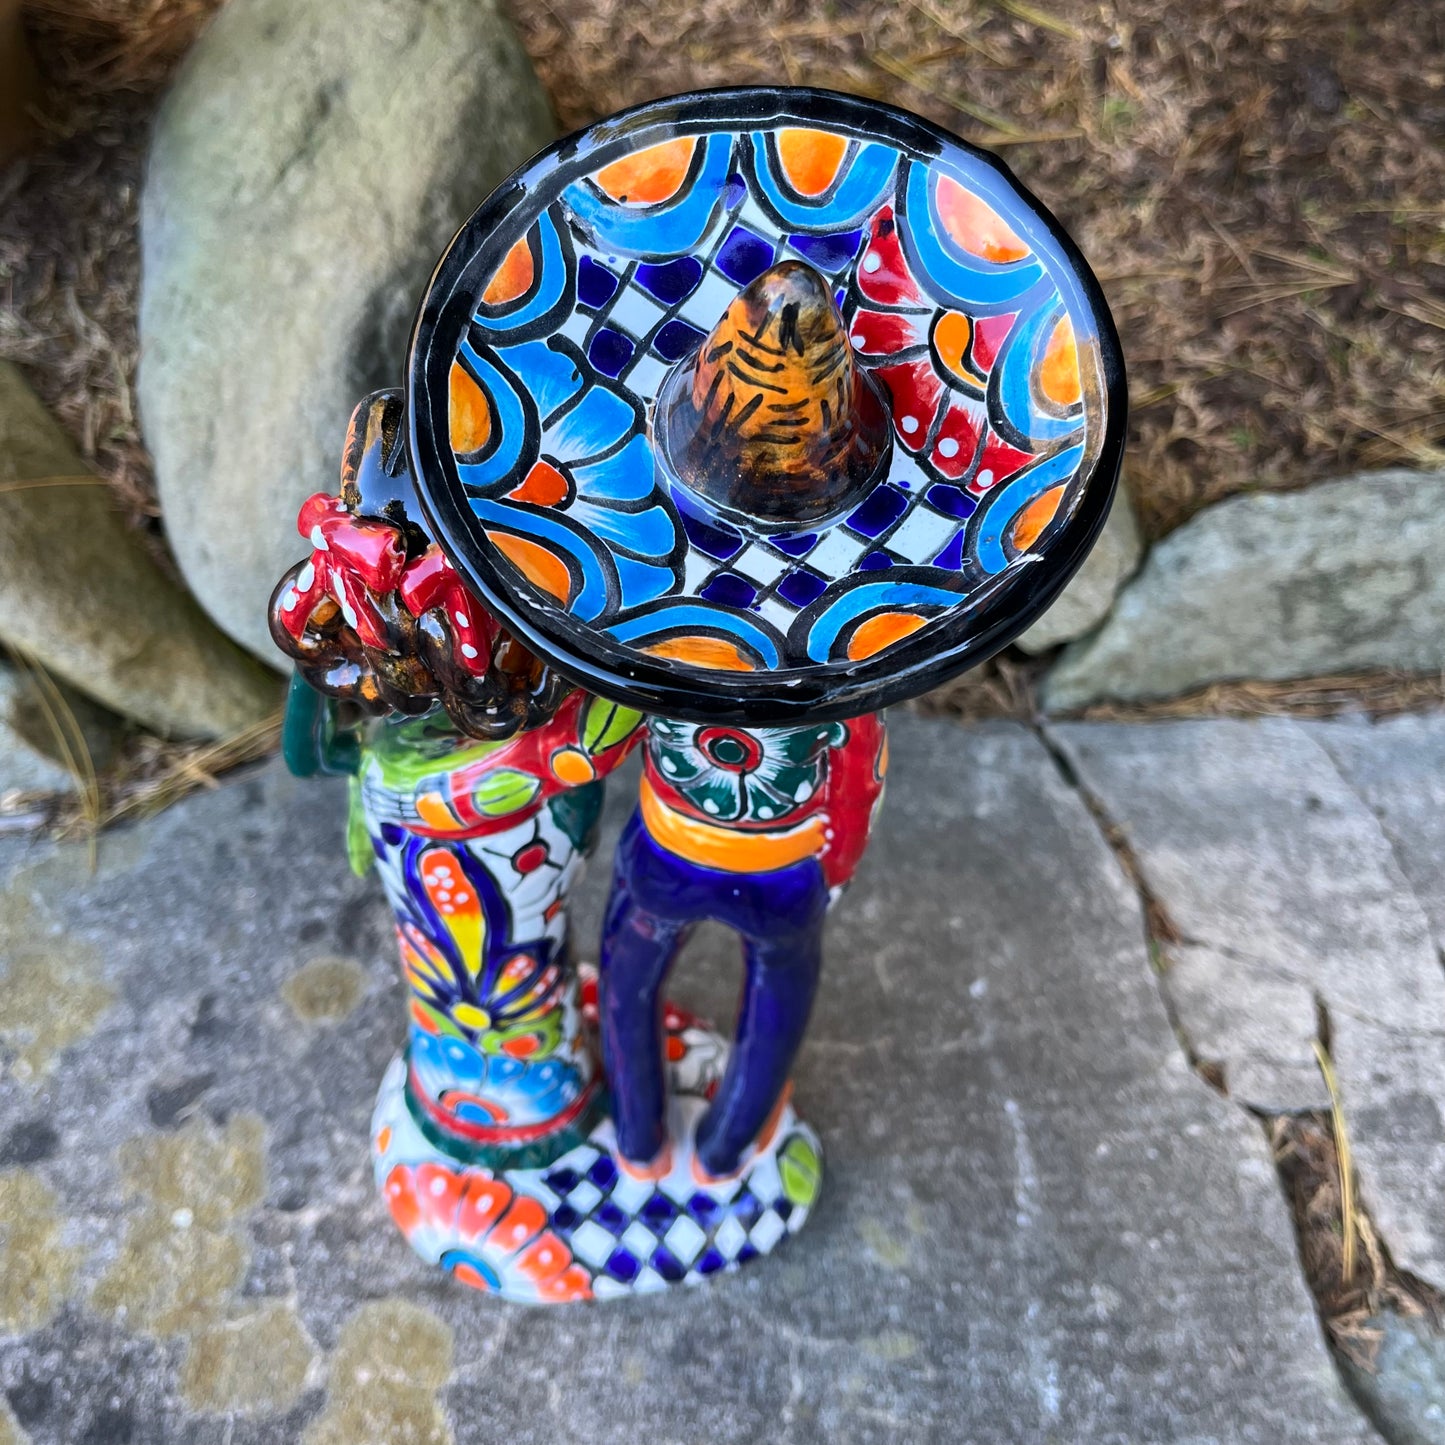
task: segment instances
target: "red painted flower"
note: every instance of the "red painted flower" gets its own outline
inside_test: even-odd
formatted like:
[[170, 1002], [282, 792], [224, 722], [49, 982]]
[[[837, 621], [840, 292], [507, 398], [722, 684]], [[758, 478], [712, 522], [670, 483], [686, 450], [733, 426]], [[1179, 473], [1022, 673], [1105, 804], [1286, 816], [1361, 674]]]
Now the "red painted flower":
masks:
[[536, 1198], [515, 1192], [507, 1183], [478, 1168], [457, 1169], [433, 1162], [396, 1166], [388, 1174], [383, 1193], [396, 1223], [416, 1251], [436, 1261], [468, 1285], [515, 1299], [561, 1302], [592, 1297], [589, 1271], [575, 1262], [569, 1246], [549, 1228], [547, 1210]]
[[869, 241], [855, 275], [864, 300], [850, 322], [850, 337], [863, 362], [891, 394], [897, 442], [947, 482], [970, 476], [969, 491], [983, 493], [1020, 469], [1033, 455], [1007, 444], [989, 425], [985, 400], [989, 373], [1016, 318], [1013, 312], [974, 319], [961, 311], [941, 310], [916, 282], [902, 250], [892, 208], [884, 206], [872, 218]]

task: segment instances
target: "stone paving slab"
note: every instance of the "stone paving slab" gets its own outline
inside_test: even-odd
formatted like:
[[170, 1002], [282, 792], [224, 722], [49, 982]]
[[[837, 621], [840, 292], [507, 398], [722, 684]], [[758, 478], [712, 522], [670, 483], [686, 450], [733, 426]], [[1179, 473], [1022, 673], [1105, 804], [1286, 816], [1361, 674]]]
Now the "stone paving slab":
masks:
[[1445, 715], [1432, 713], [1397, 717], [1377, 722], [1361, 719], [1301, 722], [1300, 727], [1327, 751], [1343, 777], [1375, 815], [1414, 894], [1429, 920], [1437, 955], [1445, 959]]
[[1068, 724], [1049, 729], [1086, 787], [1122, 831], [1146, 883], [1182, 936], [1168, 951], [1163, 985], [1197, 1055], [1221, 1062], [1232, 1097], [1269, 1111], [1323, 1106], [1329, 1101], [1313, 1055], [1317, 999], [1329, 1013], [1331, 1047], [1364, 1199], [1396, 1263], [1438, 1284], [1445, 1281], [1445, 994], [1445, 972], [1422, 894], [1436, 910], [1444, 904], [1445, 830], [1429, 808], [1443, 788], [1431, 769], [1445, 752], [1439, 719], [1380, 726], [1269, 719], [1130, 724]]
[[[1285, 1211], [1261, 1132], [1185, 1067], [1151, 973], [1137, 900], [1076, 793], [1031, 732], [1009, 724], [968, 728], [904, 715], [893, 720], [893, 779], [871, 852], [833, 923], [821, 999], [795, 1083], [829, 1153], [824, 1195], [805, 1233], [772, 1260], [699, 1290], [592, 1308], [526, 1311], [469, 1292], [422, 1267], [393, 1232], [370, 1182], [365, 1133], [377, 1081], [402, 1038], [402, 1000], [378, 886], [347, 874], [341, 848], [342, 790], [265, 769], [104, 840], [94, 875], [82, 849], [7, 842], [0, 854], [0, 1025], [8, 1063], [0, 1083], [0, 1391], [34, 1444], [131, 1439], [153, 1445], [611, 1441], [811, 1442], [1346, 1442], [1375, 1438], [1339, 1388], [1298, 1270]], [[725, 1015], [736, 995], [736, 947], [723, 934], [703, 931], [679, 973], [678, 998]], [[582, 939], [592, 937], [604, 888], [599, 869], [580, 914]], [[607, 813], [614, 833], [627, 807], [617, 787]]]

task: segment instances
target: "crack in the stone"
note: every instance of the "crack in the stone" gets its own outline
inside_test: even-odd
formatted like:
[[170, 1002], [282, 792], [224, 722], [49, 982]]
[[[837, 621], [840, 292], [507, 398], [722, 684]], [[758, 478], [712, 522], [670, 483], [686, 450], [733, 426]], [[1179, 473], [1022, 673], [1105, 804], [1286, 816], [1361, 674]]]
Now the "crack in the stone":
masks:
[[[1361, 1197], [1343, 1114], [1337, 1128], [1333, 1096], [1331, 1111], [1304, 1110], [1289, 1115], [1254, 1111], [1271, 1143], [1280, 1182], [1291, 1212], [1302, 1268], [1335, 1358], [1360, 1364], [1352, 1346], [1353, 1324], [1363, 1312], [1427, 1316], [1438, 1329], [1445, 1316], [1445, 1296], [1432, 1282], [1399, 1267]], [[1302, 1189], [1292, 1188], [1293, 1150], [1279, 1150], [1278, 1139], [1315, 1127], [1327, 1141], [1333, 1157], [1331, 1179], [1316, 1181]], [[1345, 1232], [1343, 1188], [1336, 1198], [1329, 1187], [1347, 1173], [1354, 1182], [1349, 1218], [1363, 1255], [1353, 1275], [1332, 1272]], [[1331, 1056], [1334, 1031], [1330, 1004], [1316, 992], [1316, 1041], [1327, 1062]], [[1363, 1407], [1349, 1376], [1341, 1371], [1346, 1387]], [[1321, 1072], [1328, 1084], [1331, 1074], [1322, 1063]], [[1321, 1218], [1321, 1200], [1331, 1201]]]
[[[1188, 937], [1174, 923], [1164, 904], [1148, 887], [1123, 825], [1112, 818], [1102, 799], [1085, 786], [1064, 751], [1049, 734], [1047, 724], [1041, 720], [1030, 725], [1067, 786], [1079, 796], [1140, 902], [1150, 954], [1175, 946], [1213, 948], [1248, 965], [1264, 967], [1287, 977], [1289, 971], [1250, 957], [1229, 945], [1210, 944]], [[1377, 1429], [1376, 1423], [1362, 1406], [1340, 1365], [1341, 1350], [1331, 1330], [1323, 1296], [1306, 1263], [1306, 1222], [1289, 1193], [1282, 1160], [1276, 1156], [1276, 1174], [1296, 1234], [1298, 1267], [1316, 1308], [1324, 1339], [1342, 1381], [1367, 1422]], [[1181, 1021], [1161, 977], [1156, 976], [1156, 986], [1168, 1020], [1193, 1071], [1218, 1092], [1229, 1097], [1222, 1064], [1201, 1058]], [[1331, 1033], [1329, 1007], [1309, 981], [1316, 1008], [1317, 1036], [1328, 1053]], [[1407, 1282], [1415, 1278], [1394, 1270], [1388, 1249], [1357, 1197], [1354, 1212], [1364, 1218], [1392, 1274]], [[1270, 1127], [1304, 1115], [1280, 1114], [1272, 1116], [1238, 1103], [1243, 1112], [1258, 1120], [1268, 1139]], [[1421, 906], [1400, 865], [1393, 843], [1374, 811], [1361, 799], [1382, 833], [1413, 900]], [[1412, 1037], [1437, 1037], [1436, 1032], [1407, 1034], [1364, 1015], [1360, 1021]], [[1439, 1293], [1428, 1282], [1419, 1281], [1419, 1293], [1439, 1299]], [[1337, 772], [1341, 769], [1322, 744], [1316, 744]], [[1347, 790], [1360, 797], [1351, 784], [1340, 775]], [[1350, 1010], [1335, 1004], [1335, 1010], [1354, 1017]], [[1440, 948], [1441, 961], [1445, 968], [1445, 947]]]
[[[1213, 951], [1232, 961], [1284, 982], [1298, 985], [1318, 998], [1318, 980], [1307, 974], [1297, 972], [1288, 965], [1253, 954], [1234, 945], [1181, 932], [1174, 941], [1177, 946]], [[1394, 1037], [1423, 1041], [1435, 1039], [1445, 1039], [1445, 1029], [1422, 1029], [1388, 1022], [1364, 1010], [1332, 999], [1328, 1006], [1335, 1012], [1380, 1030]]]
[[1078, 797], [1097, 828], [1140, 906], [1147, 951], [1154, 966], [1155, 988], [1171, 1029], [1191, 1069], [1219, 1093], [1228, 1093], [1222, 1063], [1202, 1056], [1187, 1031], [1167, 988], [1162, 983], [1161, 972], [1168, 948], [1183, 937], [1163, 901], [1150, 889], [1123, 824], [1111, 816], [1103, 800], [1085, 785], [1061, 746], [1056, 743], [1045, 723], [1038, 721], [1028, 724], [1065, 783]]

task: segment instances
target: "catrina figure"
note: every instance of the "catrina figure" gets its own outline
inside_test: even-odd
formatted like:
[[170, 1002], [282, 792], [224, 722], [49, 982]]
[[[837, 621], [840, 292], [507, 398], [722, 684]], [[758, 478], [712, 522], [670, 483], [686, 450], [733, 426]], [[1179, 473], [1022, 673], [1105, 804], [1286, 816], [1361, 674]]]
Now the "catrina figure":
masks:
[[[790, 1085], [823, 969], [825, 917], [861, 860], [888, 766], [882, 711], [984, 660], [1036, 620], [1082, 562], [1107, 516], [1122, 452], [1127, 400], [1118, 341], [1097, 283], [1061, 227], [995, 158], [890, 105], [818, 91], [758, 87], [675, 97], [610, 118], [541, 152], [480, 207], [443, 254], [418, 310], [403, 391], [376, 394], [357, 409], [336, 496], [313, 496], [299, 518], [312, 550], [274, 593], [271, 631], [298, 668], [285, 738], [295, 768], [351, 775], [353, 863], [376, 866], [394, 911], [407, 996], [407, 1045], [382, 1082], [371, 1133], [377, 1184], [412, 1248], [469, 1285], [522, 1301], [561, 1301], [645, 1292], [739, 1268], [800, 1230], [821, 1188], [822, 1156]], [[615, 858], [597, 972], [574, 964], [566, 903], [595, 837], [604, 777], [641, 747], [640, 792]], [[693, 926], [706, 918], [731, 927], [743, 945], [743, 992], [730, 1040], [667, 999], [664, 984]]]

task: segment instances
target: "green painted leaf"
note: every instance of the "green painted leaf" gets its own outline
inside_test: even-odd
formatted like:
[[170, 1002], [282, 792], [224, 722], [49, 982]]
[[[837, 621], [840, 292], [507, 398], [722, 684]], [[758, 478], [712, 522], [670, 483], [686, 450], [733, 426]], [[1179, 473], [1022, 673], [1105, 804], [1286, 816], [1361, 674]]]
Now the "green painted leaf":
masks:
[[643, 721], [643, 713], [613, 703], [599, 697], [593, 697], [587, 706], [581, 732], [581, 739], [584, 749], [590, 754], [601, 752], [623, 741], [633, 733]]
[[404, 718], [388, 717], [373, 732], [368, 753], [381, 768], [382, 781], [392, 792], [429, 791], [428, 784], [449, 772], [478, 761], [508, 744], [504, 741], [481, 742], [461, 736], [443, 711], [435, 709], [424, 716]]
[[799, 1134], [791, 1137], [779, 1153], [778, 1166], [785, 1196], [796, 1206], [811, 1206], [818, 1194], [821, 1186], [822, 1166], [818, 1153], [808, 1139]]
[[500, 769], [485, 776], [473, 795], [477, 809], [486, 816], [495, 817], [518, 811], [530, 803], [541, 788], [540, 780], [514, 769]]
[[527, 1056], [529, 1062], [542, 1060], [556, 1053], [562, 1042], [563, 1011], [558, 1008], [536, 1020], [482, 1033], [477, 1039], [478, 1046], [484, 1053], [501, 1055], [507, 1052], [506, 1045], [516, 1039], [532, 1035], [537, 1040], [535, 1050]]
[[464, 1039], [467, 1037], [465, 1033], [446, 1012], [429, 1004], [416, 995], [413, 990], [412, 998], [413, 1006], [425, 1015], [442, 1035]]

